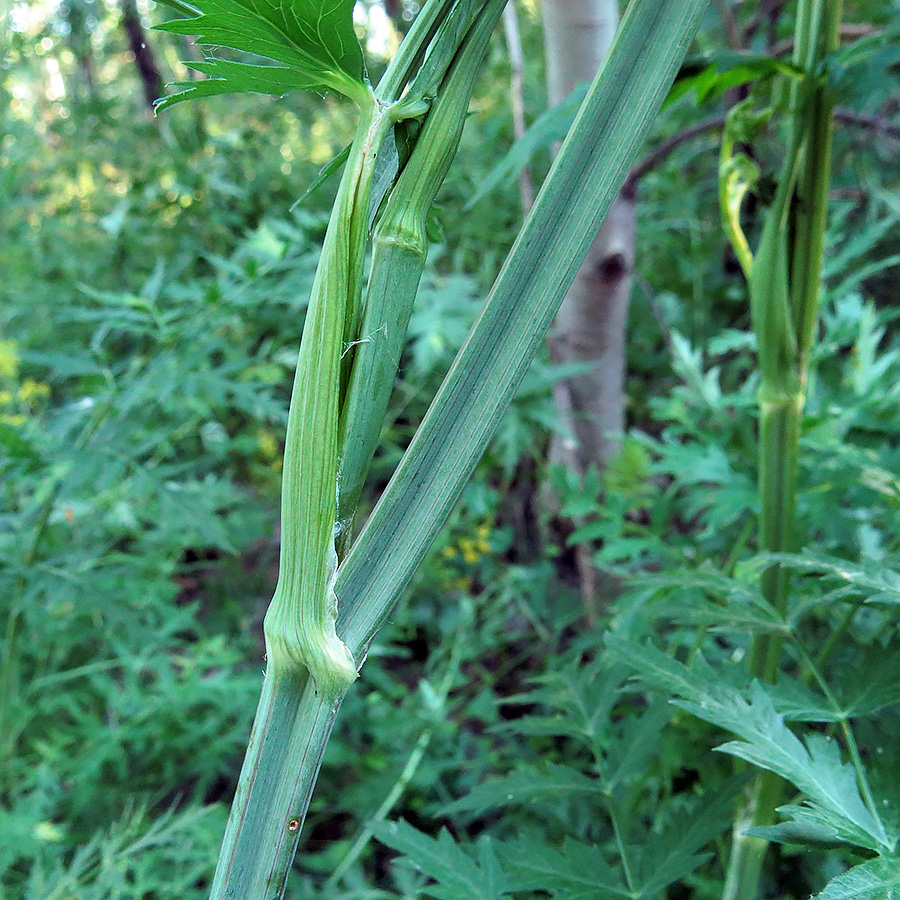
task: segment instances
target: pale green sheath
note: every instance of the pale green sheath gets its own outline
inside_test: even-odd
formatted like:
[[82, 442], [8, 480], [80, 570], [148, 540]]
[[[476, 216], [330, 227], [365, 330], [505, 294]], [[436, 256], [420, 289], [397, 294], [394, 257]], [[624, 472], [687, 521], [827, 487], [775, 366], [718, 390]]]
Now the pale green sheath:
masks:
[[349, 650], [336, 634], [337, 602], [333, 587], [337, 563], [335, 542], [341, 395], [341, 358], [358, 311], [369, 200], [376, 152], [392, 122], [383, 105], [373, 98], [362, 112], [357, 138], [336, 201], [337, 209], [330, 222], [312, 292], [300, 349], [287, 430], [283, 475], [281, 552], [278, 584], [263, 626], [272, 678], [307, 668], [321, 697], [338, 699], [357, 676], [357, 666]]

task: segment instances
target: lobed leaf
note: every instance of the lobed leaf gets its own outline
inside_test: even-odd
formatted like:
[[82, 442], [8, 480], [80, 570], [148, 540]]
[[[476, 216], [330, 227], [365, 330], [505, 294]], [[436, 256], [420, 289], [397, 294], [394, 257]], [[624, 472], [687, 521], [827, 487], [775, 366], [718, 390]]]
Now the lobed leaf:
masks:
[[575, 898], [597, 897], [602, 889], [602, 896], [616, 896], [629, 897], [630, 893], [619, 876], [607, 862], [599, 848], [570, 838], [566, 839], [561, 848], [555, 848], [533, 837], [527, 836], [501, 846], [504, 862], [515, 890], [551, 890], [556, 897]]
[[462, 810], [481, 813], [489, 809], [511, 805], [534, 805], [549, 804], [556, 806], [573, 796], [599, 796], [602, 792], [602, 784], [574, 769], [563, 765], [549, 764], [543, 772], [532, 766], [523, 766], [512, 771], [505, 776], [479, 785], [467, 795], [446, 807], [445, 812], [451, 814]]
[[203, 62], [190, 64], [216, 82], [206, 88], [207, 81], [179, 83], [187, 89], [162, 99], [157, 108], [163, 108], [184, 99], [231, 92], [256, 92], [279, 94], [295, 89], [332, 89], [364, 104], [368, 95], [362, 51], [355, 34], [352, 17], [354, 0], [192, 0], [191, 6], [198, 15], [169, 21], [155, 27], [176, 34], [195, 36], [198, 44], [230, 49], [268, 59], [280, 64], [276, 66], [257, 66], [212, 56]]
[[437, 882], [439, 886], [426, 888], [427, 893], [445, 900], [502, 900], [510, 895], [510, 885], [494, 850], [492, 841], [485, 837], [478, 843], [478, 861], [462, 849], [446, 829], [442, 829], [437, 839], [430, 837], [404, 821], [372, 823], [371, 828], [378, 840], [401, 853], [423, 873]]
[[741, 777], [728, 780], [717, 792], [709, 791], [694, 799], [694, 803], [685, 811], [689, 815], [675, 817], [660, 835], [649, 833], [643, 842], [644, 849], [640, 861], [641, 886], [639, 896], [648, 900], [664, 895], [667, 887], [682, 879], [700, 866], [709, 856], [702, 848], [729, 827], [735, 799], [743, 785]]
[[900, 894], [900, 860], [894, 857], [870, 860], [855, 867], [832, 880], [821, 893], [815, 896], [812, 900], [896, 900]]
[[291, 90], [322, 89], [322, 83], [302, 72], [282, 66], [248, 64], [220, 59], [208, 59], [190, 63], [190, 68], [205, 74], [207, 78], [195, 81], [175, 82], [171, 85], [184, 89], [159, 99], [153, 106], [157, 113], [181, 101], [238, 92], [253, 92], [281, 96]]
[[883, 823], [866, 807], [860, 795], [854, 770], [842, 761], [838, 744], [822, 735], [811, 735], [804, 743], [788, 729], [762, 685], [755, 681], [751, 686], [749, 701], [734, 689], [720, 686], [699, 702], [675, 701], [684, 709], [739, 736], [742, 740], [730, 742], [717, 748], [780, 775], [804, 793], [820, 822], [834, 828], [845, 841], [875, 850], [891, 849], [893, 842], [888, 836]]

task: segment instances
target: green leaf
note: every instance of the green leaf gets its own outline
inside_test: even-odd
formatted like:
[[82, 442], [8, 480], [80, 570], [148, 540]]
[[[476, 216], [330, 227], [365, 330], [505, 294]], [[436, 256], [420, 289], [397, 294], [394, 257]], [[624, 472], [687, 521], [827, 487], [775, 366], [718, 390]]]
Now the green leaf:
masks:
[[362, 52], [355, 34], [352, 17], [355, 0], [198, 0], [191, 0], [196, 16], [164, 22], [157, 28], [176, 34], [197, 36], [197, 44], [222, 47], [274, 61], [278, 66], [251, 65], [214, 56], [191, 66], [209, 76], [206, 81], [179, 83], [187, 89], [162, 99], [157, 105], [158, 110], [187, 98], [234, 92], [258, 92], [282, 95], [286, 90], [332, 89], [364, 104], [368, 97]]
[[0, 423], [0, 446], [9, 457], [25, 461], [30, 467], [36, 465], [42, 461], [41, 457], [32, 444], [27, 440], [12, 426], [6, 423]]
[[694, 90], [698, 101], [702, 103], [713, 98], [738, 85], [780, 74], [795, 78], [802, 76], [802, 70], [788, 60], [747, 51], [724, 50], [696, 59], [686, 61], [666, 101], [667, 106]]
[[759, 560], [764, 563], [773, 561], [801, 572], [826, 576], [838, 580], [843, 586], [839, 596], [863, 597], [866, 602], [894, 605], [900, 604], [900, 572], [880, 562], [866, 560], [855, 563], [844, 559], [811, 552], [805, 552], [800, 554], [780, 554], [760, 555]]
[[452, 814], [463, 810], [478, 813], [494, 808], [512, 805], [548, 805], [557, 807], [573, 796], [598, 796], [603, 792], [601, 783], [568, 766], [549, 764], [543, 772], [532, 766], [521, 766], [503, 777], [479, 785], [466, 796], [450, 804], [443, 812]]
[[493, 848], [493, 842], [486, 837], [479, 841], [477, 862], [457, 844], [446, 829], [442, 829], [437, 839], [432, 838], [405, 822], [372, 823], [371, 828], [378, 840], [401, 853], [424, 874], [439, 883], [425, 889], [427, 893], [445, 900], [500, 900], [509, 896], [510, 886]]
[[703, 702], [721, 676], [716, 674], [699, 656], [695, 664], [697, 668], [691, 669], [649, 644], [641, 644], [611, 632], [605, 639], [606, 647], [611, 654], [632, 666], [640, 680], [645, 683], [679, 697]]
[[900, 40], [900, 26], [892, 26], [861, 37], [839, 48], [826, 56], [824, 62], [825, 67], [829, 70], [836, 70], [840, 75], [844, 75], [848, 69], [858, 65], [880, 51], [886, 49], [896, 49], [898, 40]]
[[742, 786], [743, 778], [728, 779], [719, 791], [709, 791], [696, 798], [691, 806], [675, 816], [661, 835], [648, 834], [642, 842], [644, 849], [640, 861], [641, 886], [639, 896], [648, 900], [664, 895], [666, 887], [682, 879], [701, 865], [709, 857], [702, 850], [710, 841], [728, 828], [733, 813], [734, 801]]
[[678, 705], [700, 718], [724, 728], [739, 736], [742, 740], [730, 742], [717, 748], [777, 774], [793, 784], [809, 798], [810, 807], [819, 813], [821, 822], [834, 828], [845, 841], [875, 850], [891, 849], [893, 843], [887, 834], [884, 825], [866, 806], [861, 798], [853, 768], [842, 762], [838, 745], [833, 740], [817, 734], [808, 737], [805, 744], [788, 729], [762, 685], [754, 681], [748, 701], [736, 690], [721, 685], [699, 702], [675, 701]]
[[631, 895], [619, 876], [609, 865], [598, 847], [567, 838], [560, 849], [553, 847], [541, 840], [529, 836], [501, 845], [500, 849], [513, 886], [516, 891], [533, 890], [551, 890], [555, 895], [570, 898], [594, 898], [608, 895], [627, 897]]
[[900, 861], [895, 856], [870, 860], [855, 867], [832, 880], [821, 893], [812, 900], [896, 900], [900, 894]]
[[783, 815], [790, 817], [791, 821], [785, 822], [769, 827], [759, 827], [748, 829], [747, 834], [782, 843], [833, 848], [843, 846], [846, 842], [840, 831], [827, 821], [823, 821], [821, 816], [814, 810], [808, 807], [790, 805], [781, 807], [777, 810]]
[[154, 105], [155, 112], [159, 112], [181, 101], [238, 92], [253, 92], [281, 96], [291, 90], [304, 90], [322, 88], [322, 83], [302, 72], [282, 66], [249, 64], [220, 59], [209, 59], [189, 63], [190, 68], [206, 74], [207, 78], [195, 81], [175, 82], [170, 86], [184, 88], [159, 100]]
[[[834, 688], [848, 718], [869, 716], [886, 707], [900, 703], [900, 640], [883, 645], [877, 642], [866, 648], [862, 655], [856, 654], [852, 665], [841, 666], [838, 683]], [[877, 671], [877, 677], [871, 677]]]

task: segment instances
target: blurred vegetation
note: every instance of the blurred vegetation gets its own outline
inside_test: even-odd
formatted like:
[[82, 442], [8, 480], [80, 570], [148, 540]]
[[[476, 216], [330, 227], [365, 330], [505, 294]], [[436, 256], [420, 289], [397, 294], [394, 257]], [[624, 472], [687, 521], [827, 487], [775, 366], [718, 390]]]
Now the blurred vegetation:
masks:
[[[0, 897], [18, 900], [205, 897], [259, 689], [262, 614], [275, 582], [280, 455], [291, 375], [334, 183], [292, 206], [321, 168], [349, 141], [352, 118], [334, 97], [222, 97], [151, 117], [120, 8], [110, 0], [14, 0], [0, 29], [5, 59], [0, 74], [0, 602], [5, 619], [0, 682]], [[348, 699], [327, 755], [289, 897], [428, 897], [427, 876], [374, 840], [326, 891], [321, 887], [402, 774], [417, 741], [426, 748], [392, 814], [428, 831], [445, 822], [459, 841], [482, 841], [464, 860], [489, 870], [492, 841], [505, 842], [507, 872], [519, 873], [537, 841], [558, 848], [560, 896], [577, 896], [565, 872], [616, 858], [607, 801], [585, 788], [598, 766], [621, 767], [615, 800], [638, 857], [645, 832], [670, 836], [672, 897], [719, 897], [722, 865], [698, 853], [728, 826], [730, 764], [710, 752], [711, 730], [628, 681], [629, 669], [602, 651], [605, 627], [639, 640], [654, 633], [673, 652], [702, 651], [727, 665], [748, 643], [741, 622], [708, 634], [697, 615], [719, 588], [694, 576], [708, 565], [736, 580], [748, 579], [755, 538], [755, 379], [745, 286], [720, 229], [716, 197], [717, 133], [711, 131], [679, 145], [639, 181], [638, 281], [632, 300], [629, 347], [629, 432], [619, 460], [581, 485], [566, 471], [547, 471], [542, 455], [556, 422], [551, 389], [560, 372], [538, 359], [463, 499]], [[883, 46], [837, 86], [840, 105], [868, 117], [868, 127], [839, 126], [821, 331], [808, 405], [801, 469], [800, 524], [815, 551], [860, 566], [897, 567], [900, 550], [900, 333], [897, 322], [900, 192], [898, 140], [873, 124], [898, 120], [900, 50]], [[512, 141], [506, 53], [499, 34], [476, 92], [461, 151], [433, 214], [431, 253], [368, 500], [377, 498], [479, 308], [522, 219], [515, 183], [504, 184], [469, 211], [465, 207]], [[900, 672], [891, 604], [900, 601], [894, 581], [892, 599], [864, 606], [827, 668], [850, 692], [858, 659], [878, 658], [885, 671]], [[773, 894], [806, 898], [840, 868], [834, 857], [782, 848], [772, 875]], [[582, 547], [619, 587], [599, 628], [584, 624], [574, 547]], [[815, 608], [803, 621], [804, 639], [815, 649], [845, 616], [843, 607], [816, 603], [834, 585], [824, 577], [798, 579], [795, 605]], [[533, 0], [518, 4], [526, 51], [526, 103], [531, 121], [545, 108], [539, 14]], [[137, 3], [146, 41], [165, 82], [190, 77], [178, 59], [193, 52], [177, 37], [145, 29], [166, 17], [155, 5]], [[732, 103], [734, 90], [701, 100], [689, 94], [666, 107], [654, 129], [654, 145]], [[898, 765], [899, 708], [888, 703], [877, 720], [862, 718], [859, 739], [888, 773]], [[358, 7], [374, 74], [396, 39], [381, 6]], [[540, 486], [550, 484], [576, 528], [562, 541], [535, 512]], [[847, 2], [846, 20], [881, 27], [900, 24], [896, 3]], [[695, 50], [709, 53], [727, 45], [719, 11], [711, 8]], [[791, 35], [791, 4], [755, 38], [760, 50]], [[676, 848], [680, 821], [700, 804], [695, 846]], [[778, 167], [779, 142], [754, 147], [764, 177]], [[414, 856], [417, 842], [376, 829], [376, 836]], [[897, 776], [883, 778], [883, 795], [900, 802]], [[531, 160], [538, 179], [550, 164], [546, 148]], [[389, 4], [400, 24], [415, 4]], [[522, 876], [508, 890], [534, 897]]]

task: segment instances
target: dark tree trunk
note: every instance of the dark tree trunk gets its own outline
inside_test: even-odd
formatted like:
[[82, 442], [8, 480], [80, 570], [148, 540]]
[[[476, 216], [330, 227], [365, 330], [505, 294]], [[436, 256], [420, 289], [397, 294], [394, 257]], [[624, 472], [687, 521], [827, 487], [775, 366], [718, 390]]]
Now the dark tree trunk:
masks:
[[154, 101], [163, 95], [163, 79], [154, 54], [147, 40], [135, 0], [121, 0], [122, 16], [122, 26], [126, 34], [129, 46], [134, 56], [135, 64], [142, 82], [144, 96], [148, 106], [152, 112]]

